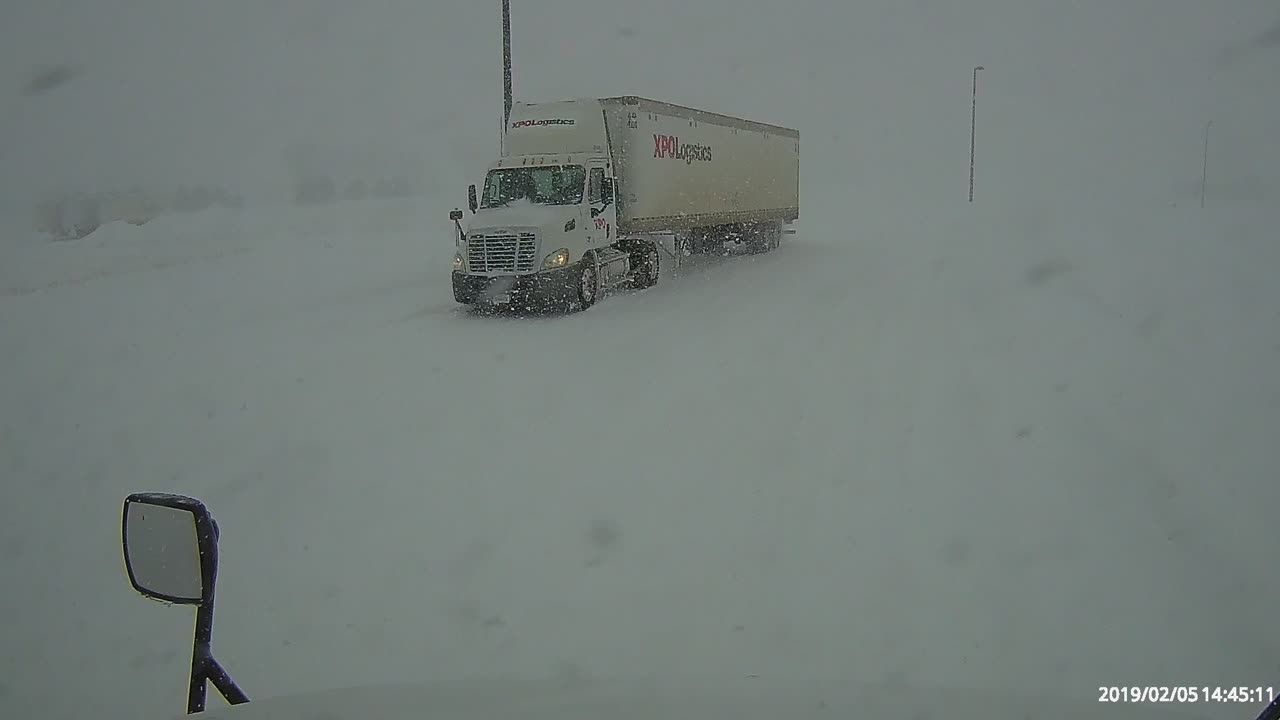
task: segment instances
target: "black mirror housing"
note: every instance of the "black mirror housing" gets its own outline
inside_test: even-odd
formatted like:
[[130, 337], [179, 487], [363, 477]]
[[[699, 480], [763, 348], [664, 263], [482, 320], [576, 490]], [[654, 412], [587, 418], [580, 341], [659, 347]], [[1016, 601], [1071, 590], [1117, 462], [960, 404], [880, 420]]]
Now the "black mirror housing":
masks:
[[121, 530], [126, 571], [132, 587], [143, 596], [166, 603], [197, 607], [187, 699], [187, 714], [198, 714], [206, 709], [207, 683], [212, 683], [231, 706], [247, 703], [249, 698], [214, 657], [212, 651], [213, 609], [218, 561], [219, 528], [205, 505], [195, 498], [167, 493], [144, 492], [129, 495], [124, 502]]
[[122, 548], [129, 581], [134, 590], [146, 597], [170, 604], [202, 606], [212, 599], [216, 579], [218, 531], [209, 511], [200, 501], [186, 496], [164, 493], [133, 493], [124, 502], [121, 530]]
[[460, 221], [463, 217], [463, 213], [460, 209], [456, 209], [450, 212], [450, 220], [455, 222]]
[[474, 214], [478, 207], [476, 186], [473, 184], [468, 187], [468, 201], [470, 210]]

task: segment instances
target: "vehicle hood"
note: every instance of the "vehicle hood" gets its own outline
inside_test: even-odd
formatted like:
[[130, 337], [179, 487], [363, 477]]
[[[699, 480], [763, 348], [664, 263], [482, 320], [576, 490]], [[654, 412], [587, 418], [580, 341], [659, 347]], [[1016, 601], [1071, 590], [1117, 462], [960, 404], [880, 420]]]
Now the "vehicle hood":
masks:
[[[218, 706], [219, 699], [212, 692], [206, 718], [228, 720], [647, 720], [861, 720], [1082, 720], [1109, 718], [1120, 720], [1172, 720], [1203, 717], [1191, 708], [1168, 705], [1099, 704], [1093, 688], [1077, 688], [1073, 697], [1050, 697], [984, 690], [880, 685], [771, 683], [759, 677], [732, 681], [693, 682], [625, 681], [582, 681], [571, 685], [507, 680], [455, 685], [391, 685], [359, 687], [257, 701], [234, 707]], [[1252, 718], [1261, 708], [1240, 707], [1241, 718]]]

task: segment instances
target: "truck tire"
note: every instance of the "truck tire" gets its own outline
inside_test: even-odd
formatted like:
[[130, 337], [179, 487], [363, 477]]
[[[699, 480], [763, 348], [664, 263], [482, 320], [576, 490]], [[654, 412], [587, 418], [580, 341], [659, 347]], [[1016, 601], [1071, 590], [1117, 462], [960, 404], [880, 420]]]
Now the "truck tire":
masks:
[[744, 236], [743, 241], [746, 247], [746, 253], [752, 255], [766, 252], [771, 249], [767, 232], [767, 227], [762, 225], [755, 225], [744, 229]]
[[600, 290], [599, 272], [596, 266], [594, 254], [589, 254], [582, 262], [579, 271], [576, 292], [581, 310], [585, 310], [592, 306], [597, 301]]
[[754, 226], [749, 231], [747, 245], [749, 254], [765, 253], [780, 247], [782, 226], [776, 222], [769, 222]]
[[637, 248], [633, 256], [636, 269], [633, 281], [633, 287], [639, 289], [650, 288], [658, 283], [660, 272], [660, 255], [656, 245], [647, 242]]

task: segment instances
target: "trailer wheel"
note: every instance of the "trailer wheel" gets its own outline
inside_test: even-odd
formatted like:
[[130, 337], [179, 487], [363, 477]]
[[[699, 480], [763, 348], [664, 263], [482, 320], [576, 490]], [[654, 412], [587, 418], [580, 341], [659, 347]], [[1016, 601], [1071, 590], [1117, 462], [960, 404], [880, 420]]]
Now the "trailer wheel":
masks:
[[660, 271], [660, 259], [657, 247], [652, 243], [646, 243], [638, 249], [637, 255], [639, 260], [633, 282], [633, 286], [638, 289], [650, 288], [658, 283]]
[[781, 225], [776, 222], [769, 222], [754, 226], [748, 233], [748, 253], [755, 254], [768, 252], [780, 247], [781, 241]]
[[585, 310], [592, 306], [598, 298], [599, 292], [599, 278], [596, 268], [594, 255], [589, 255], [582, 263], [578, 274], [577, 293], [581, 311]]
[[767, 252], [773, 248], [771, 238], [769, 235], [767, 226], [759, 225], [755, 225], [744, 228], [742, 241], [745, 245], [747, 254], [758, 254]]

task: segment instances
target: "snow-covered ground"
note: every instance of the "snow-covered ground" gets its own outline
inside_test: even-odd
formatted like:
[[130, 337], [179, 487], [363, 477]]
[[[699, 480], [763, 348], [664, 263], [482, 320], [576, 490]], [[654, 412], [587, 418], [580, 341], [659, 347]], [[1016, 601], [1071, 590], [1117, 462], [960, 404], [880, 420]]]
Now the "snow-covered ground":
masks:
[[[701, 264], [647, 292], [616, 295], [584, 313], [533, 318], [474, 316], [453, 304], [448, 273], [453, 247], [445, 202], [372, 202], [302, 210], [261, 208], [106, 227], [77, 243], [11, 242], [0, 261], [0, 467], [7, 481], [0, 511], [0, 717], [66, 718], [86, 706], [115, 717], [163, 717], [181, 710], [192, 613], [147, 602], [128, 589], [118, 546], [119, 503], [132, 490], [192, 493], [210, 505], [223, 530], [215, 651], [252, 698], [361, 683], [517, 674], [560, 678], [666, 673], [846, 676], [860, 681], [990, 688], [1094, 698], [1099, 685], [1280, 685], [1274, 510], [1280, 502], [1280, 308], [1278, 212], [1103, 206], [1039, 210], [978, 203], [920, 212], [866, 212], [852, 224], [846, 187], [806, 186], [801, 231], [775, 253]], [[1256, 707], [1204, 704], [1188, 709], [1213, 717], [1252, 717]]]

